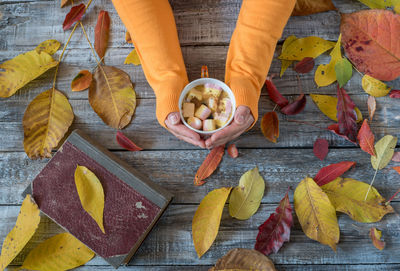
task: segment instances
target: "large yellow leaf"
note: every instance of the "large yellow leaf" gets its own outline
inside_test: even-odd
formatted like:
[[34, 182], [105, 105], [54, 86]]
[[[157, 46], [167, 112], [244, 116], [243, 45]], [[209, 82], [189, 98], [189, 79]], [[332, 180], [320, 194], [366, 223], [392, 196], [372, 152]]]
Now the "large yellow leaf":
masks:
[[248, 171], [242, 175], [239, 181], [239, 185], [233, 189], [232, 193], [229, 200], [229, 212], [231, 216], [238, 219], [243, 220], [250, 218], [258, 209], [264, 194], [265, 184], [264, 180], [260, 174], [257, 167], [253, 169]]
[[93, 76], [93, 80], [89, 89], [89, 102], [93, 109], [107, 125], [117, 129], [122, 129], [130, 123], [136, 106], [136, 95], [132, 84], [128, 75], [123, 71], [114, 67], [108, 66], [99, 66], [96, 70]]
[[95, 253], [93, 252], [77, 239], [69, 233], [61, 233], [50, 238], [41, 243], [32, 250], [30, 252], [25, 259], [21, 269], [48, 271], [59, 271], [68, 270], [84, 264], [94, 257]]
[[52, 39], [44, 41], [38, 45], [35, 49], [39, 55], [41, 52], [45, 52], [51, 55], [53, 55], [59, 49], [61, 45], [58, 41], [54, 39]]
[[78, 165], [75, 171], [74, 177], [77, 190], [83, 209], [94, 219], [100, 228], [103, 233], [105, 233], [103, 222], [104, 200], [104, 191], [102, 185], [100, 181], [94, 173], [87, 168], [83, 166]]
[[376, 156], [371, 156], [371, 163], [374, 169], [377, 170], [383, 169], [390, 162], [392, 158], [394, 153], [394, 149], [396, 146], [397, 142], [397, 138], [390, 135], [387, 135], [382, 138], [375, 144], [375, 148]]
[[381, 97], [385, 96], [390, 92], [391, 88], [381, 81], [372, 77], [368, 75], [364, 75], [362, 79], [362, 87], [366, 93], [367, 93], [372, 96], [377, 97]]
[[56, 147], [65, 134], [72, 123], [74, 116], [72, 108], [67, 99], [60, 91], [50, 89], [35, 97], [28, 106], [23, 117], [24, 139], [24, 148], [29, 158], [34, 159], [38, 158], [51, 157], [51, 150]]
[[339, 241], [340, 233], [335, 210], [328, 197], [316, 183], [311, 178], [307, 177], [299, 183], [294, 193], [294, 203], [296, 214], [302, 227], [304, 233], [310, 238], [318, 241], [323, 244], [328, 245], [334, 250], [336, 251], [336, 244]]
[[0, 97], [4, 98], [12, 96], [16, 91], [51, 68], [56, 66], [58, 63], [58, 61], [54, 60], [49, 54], [43, 51], [39, 54], [36, 49], [19, 55], [12, 59], [0, 64]]
[[327, 86], [331, 84], [337, 80], [336, 76], [335, 67], [336, 63], [340, 60], [342, 59], [341, 50], [341, 35], [340, 35], [336, 44], [330, 54], [331, 58], [330, 62], [327, 64], [323, 64], [319, 65], [315, 73], [315, 81], [318, 86], [319, 87], [323, 86]]
[[[281, 66], [280, 77], [282, 77], [282, 76], [287, 69], [293, 62], [294, 61], [290, 60], [281, 59]], [[290, 44], [297, 39], [297, 37], [293, 35], [291, 35], [286, 38], [282, 46], [282, 51], [285, 51], [289, 44]]]
[[350, 178], [342, 178], [340, 177], [321, 187], [326, 194], [337, 211], [345, 213], [351, 217], [355, 221], [366, 223], [370, 223], [380, 221], [385, 214], [394, 212], [393, 208], [389, 205], [385, 206], [385, 199], [380, 195], [376, 189], [372, 187], [368, 195], [367, 199], [364, 199], [370, 185]]
[[192, 233], [193, 241], [197, 254], [199, 258], [208, 250], [214, 241], [217, 235], [224, 206], [232, 188], [230, 187], [228, 188], [221, 188], [213, 190], [204, 197], [196, 211], [192, 223]]
[[16, 224], [6, 237], [3, 243], [1, 252], [0, 261], [0, 270], [4, 270], [11, 262], [20, 252], [25, 246], [34, 234], [39, 224], [40, 220], [40, 211], [37, 205], [32, 200], [30, 195], [28, 194], [25, 198], [23, 202], [17, 219]]
[[133, 49], [126, 58], [124, 62], [124, 64], [132, 64], [136, 66], [140, 65], [141, 64], [139, 56], [136, 49]]
[[313, 36], [309, 37], [297, 39], [290, 43], [282, 52], [278, 59], [295, 60], [299, 61], [306, 57], [310, 57], [315, 58], [335, 46], [335, 42], [327, 41], [319, 37]]

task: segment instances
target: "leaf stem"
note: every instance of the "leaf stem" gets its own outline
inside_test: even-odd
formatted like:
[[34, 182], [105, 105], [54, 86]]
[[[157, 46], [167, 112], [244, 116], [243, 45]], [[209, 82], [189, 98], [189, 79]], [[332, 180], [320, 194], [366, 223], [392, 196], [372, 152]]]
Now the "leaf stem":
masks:
[[101, 66], [101, 63], [98, 61], [97, 56], [92, 45], [83, 25], [82, 22], [79, 22], [85, 37], [86, 37], [87, 40], [91, 49], [91, 51], [95, 59], [98, 66]]
[[375, 171], [373, 178], [366, 194], [364, 201], [366, 201], [367, 198], [373, 184], [376, 176], [379, 169], [379, 163], [378, 166]]
[[386, 206], [389, 205], [390, 202], [395, 198], [398, 193], [400, 193], [400, 189], [398, 190], [397, 191], [385, 204]]
[[323, 130], [328, 130], [327, 128], [323, 128], [308, 122], [295, 120], [291, 119], [287, 119], [288, 122], [292, 122], [302, 124], [307, 125]]

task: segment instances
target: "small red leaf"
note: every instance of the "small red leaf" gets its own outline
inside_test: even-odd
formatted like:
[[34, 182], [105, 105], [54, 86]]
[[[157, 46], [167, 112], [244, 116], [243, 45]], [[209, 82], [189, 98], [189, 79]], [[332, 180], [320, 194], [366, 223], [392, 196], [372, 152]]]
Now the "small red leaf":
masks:
[[400, 162], [400, 152], [395, 152], [393, 156], [392, 157], [392, 161], [396, 162]]
[[259, 226], [259, 232], [256, 239], [255, 249], [266, 255], [273, 253], [271, 252], [277, 253], [282, 246], [284, 242], [288, 242], [290, 238], [290, 231], [293, 224], [292, 208], [289, 201], [288, 191], [282, 200], [281, 200], [279, 205], [276, 209], [263, 224]]
[[196, 174], [194, 179], [194, 183], [196, 186], [200, 186], [204, 184], [205, 183], [203, 180], [210, 176], [216, 169], [220, 163], [224, 154], [225, 145], [221, 145], [211, 150], [211, 151], [207, 156], [198, 170]]
[[351, 141], [355, 142], [357, 137], [357, 125], [356, 121], [357, 119], [357, 115], [355, 109], [355, 105], [354, 103], [344, 89], [337, 86], [337, 95], [338, 99], [337, 108], [337, 116], [339, 128], [339, 134], [347, 136]]
[[338, 177], [339, 177], [348, 170], [352, 167], [355, 166], [356, 162], [348, 161], [344, 161], [339, 163], [329, 165], [329, 166], [324, 167], [318, 172], [314, 178], [314, 181], [320, 186], [324, 185], [332, 181]]
[[345, 135], [340, 134], [339, 129], [339, 125], [337, 124], [333, 124], [329, 126], [328, 127], [327, 129], [332, 132], [345, 139], [357, 145], [356, 141], [353, 141], [351, 140]]
[[314, 142], [313, 151], [316, 157], [320, 159], [321, 161], [324, 160], [329, 151], [329, 142], [325, 139], [318, 139]]
[[280, 93], [277, 89], [275, 85], [272, 81], [272, 79], [271, 77], [267, 77], [266, 82], [265, 82], [269, 97], [274, 102], [281, 108], [282, 108], [289, 104], [289, 101], [283, 96]]
[[230, 144], [227, 149], [227, 151], [230, 157], [235, 158], [239, 157], [238, 156], [238, 150], [235, 145], [236, 144]]
[[369, 116], [370, 121], [372, 121], [374, 115], [376, 110], [376, 101], [374, 97], [373, 96], [369, 96], [367, 101]]
[[68, 14], [67, 14], [63, 23], [63, 29], [64, 31], [69, 29], [74, 23], [80, 20], [83, 16], [86, 10], [86, 6], [82, 3], [80, 4], [72, 7]]
[[385, 246], [385, 242], [381, 240], [381, 231], [380, 231], [373, 227], [373, 228], [370, 229], [370, 231], [369, 235], [371, 239], [373, 244], [377, 249], [382, 250], [383, 250]]
[[264, 136], [266, 138], [270, 141], [274, 143], [276, 143], [278, 138], [279, 138], [279, 121], [277, 113], [274, 111], [270, 111], [272, 112], [267, 112], [263, 117], [261, 121], [261, 129]]
[[283, 114], [290, 115], [295, 115], [300, 113], [305, 108], [306, 102], [306, 96], [303, 94], [301, 94], [295, 101], [289, 104], [282, 108], [281, 107], [281, 111]]
[[139, 151], [143, 150], [143, 149], [139, 147], [123, 134], [122, 132], [118, 131], [116, 135], [116, 139], [119, 145], [123, 148], [127, 150], [134, 151]]
[[374, 135], [371, 131], [367, 120], [365, 119], [358, 133], [357, 140], [358, 138], [359, 144], [361, 149], [366, 152], [373, 156], [375, 156], [374, 139], [375, 141]]
[[310, 57], [305, 57], [299, 62], [295, 65], [294, 70], [299, 73], [303, 73], [304, 74], [310, 72], [314, 67], [315, 63], [314, 58]]
[[74, 91], [81, 91], [86, 89], [89, 88], [90, 85], [92, 81], [93, 76], [92, 75], [88, 70], [82, 70], [75, 76], [71, 83], [71, 90]]
[[109, 37], [110, 22], [110, 18], [108, 12], [103, 10], [101, 10], [98, 16], [97, 25], [96, 23], [95, 32], [95, 41], [94, 46], [96, 51], [100, 58], [103, 58], [105, 54], [107, 48]]
[[391, 90], [390, 94], [389, 95], [390, 98], [400, 98], [400, 90]]

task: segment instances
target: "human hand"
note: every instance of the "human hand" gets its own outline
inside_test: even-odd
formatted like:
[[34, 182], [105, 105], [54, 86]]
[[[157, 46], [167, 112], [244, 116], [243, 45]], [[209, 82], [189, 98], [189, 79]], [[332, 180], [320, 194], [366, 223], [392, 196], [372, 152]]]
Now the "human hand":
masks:
[[168, 115], [166, 121], [165, 119], [165, 123], [170, 132], [178, 138], [191, 144], [198, 146], [202, 148], [205, 148], [205, 141], [201, 138], [199, 134], [191, 130], [187, 127], [181, 122], [180, 113], [178, 112], [173, 112]]
[[215, 133], [209, 138], [205, 142], [206, 147], [209, 149], [222, 145], [238, 137], [243, 133], [251, 126], [254, 121], [254, 118], [248, 106], [239, 106], [236, 111], [233, 122], [229, 125], [223, 129]]

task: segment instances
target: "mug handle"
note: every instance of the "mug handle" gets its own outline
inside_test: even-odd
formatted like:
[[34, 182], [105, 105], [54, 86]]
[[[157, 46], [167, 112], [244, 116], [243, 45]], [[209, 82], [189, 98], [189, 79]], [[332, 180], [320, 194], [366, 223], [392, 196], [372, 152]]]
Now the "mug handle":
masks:
[[209, 76], [208, 71], [208, 67], [205, 65], [203, 65], [201, 69], [201, 78], [208, 78]]

